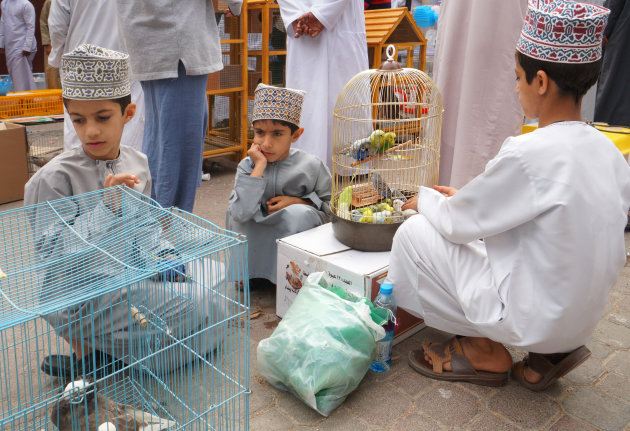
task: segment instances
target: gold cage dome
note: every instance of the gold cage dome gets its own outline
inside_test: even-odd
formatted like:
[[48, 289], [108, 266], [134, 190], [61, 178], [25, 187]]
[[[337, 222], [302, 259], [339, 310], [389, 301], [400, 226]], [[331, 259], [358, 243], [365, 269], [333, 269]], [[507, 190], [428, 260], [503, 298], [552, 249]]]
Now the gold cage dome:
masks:
[[395, 50], [391, 44], [387, 49], [388, 58], [379, 69], [366, 70], [354, 76], [346, 85], [337, 100], [333, 116], [333, 149], [332, 172], [333, 178], [331, 207], [334, 235], [343, 243], [356, 249], [368, 251], [383, 251], [391, 249], [392, 239], [398, 227], [413, 211], [401, 211], [402, 203], [417, 193], [420, 186], [431, 187], [437, 183], [440, 153], [440, 139], [443, 108], [440, 93], [432, 79], [419, 69], [403, 68], [394, 60]]

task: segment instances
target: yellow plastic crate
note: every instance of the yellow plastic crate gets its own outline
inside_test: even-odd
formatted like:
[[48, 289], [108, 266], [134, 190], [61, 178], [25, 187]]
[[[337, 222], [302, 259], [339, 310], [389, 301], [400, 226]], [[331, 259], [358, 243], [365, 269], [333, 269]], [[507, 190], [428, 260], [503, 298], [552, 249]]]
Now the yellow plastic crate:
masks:
[[[630, 155], [630, 128], [618, 126], [610, 126], [604, 123], [593, 123], [594, 128], [595, 127], [607, 136], [627, 159]], [[537, 128], [537, 124], [527, 124], [522, 126], [522, 134], [528, 133], [533, 131]]]
[[63, 113], [62, 91], [59, 89], [51, 89], [47, 90], [39, 90], [10, 93], [5, 96], [0, 97], [0, 119], [8, 119], [22, 117], [55, 115]]

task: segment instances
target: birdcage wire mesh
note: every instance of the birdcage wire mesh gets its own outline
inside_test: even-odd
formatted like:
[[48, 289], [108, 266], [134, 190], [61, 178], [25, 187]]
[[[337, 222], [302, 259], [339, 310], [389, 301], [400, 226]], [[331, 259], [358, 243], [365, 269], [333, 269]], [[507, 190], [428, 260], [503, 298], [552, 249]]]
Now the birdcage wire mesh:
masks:
[[[93, 430], [93, 423], [118, 422], [118, 430], [131, 428], [107, 405], [116, 405], [129, 417], [162, 423], [162, 427], [145, 429], [210, 430], [248, 430], [249, 358], [249, 305], [246, 240], [241, 235], [224, 230], [192, 214], [176, 209], [165, 209], [147, 197], [128, 188], [116, 187], [0, 213], [0, 430]], [[83, 378], [88, 386], [69, 395], [67, 384]], [[66, 365], [54, 354], [71, 355], [74, 346], [76, 354]], [[46, 359], [52, 366], [51, 376], [39, 370]]]
[[[335, 107], [333, 117], [333, 179], [331, 209], [334, 221], [340, 219], [358, 223], [381, 224], [400, 224], [405, 218], [399, 211], [388, 211], [392, 201], [399, 198], [404, 200], [417, 193], [420, 186], [432, 186], [437, 183], [439, 166], [441, 125], [443, 108], [440, 93], [431, 78], [419, 69], [401, 68], [397, 64], [389, 69], [383, 68], [366, 70], [353, 77], [342, 90]], [[394, 55], [392, 46], [388, 49], [391, 61]], [[359, 212], [367, 208], [371, 211]]]
[[27, 127], [28, 162], [29, 176], [32, 176], [36, 171], [47, 163], [64, 150], [63, 144], [64, 140], [64, 135], [63, 122], [58, 123], [31, 125]]

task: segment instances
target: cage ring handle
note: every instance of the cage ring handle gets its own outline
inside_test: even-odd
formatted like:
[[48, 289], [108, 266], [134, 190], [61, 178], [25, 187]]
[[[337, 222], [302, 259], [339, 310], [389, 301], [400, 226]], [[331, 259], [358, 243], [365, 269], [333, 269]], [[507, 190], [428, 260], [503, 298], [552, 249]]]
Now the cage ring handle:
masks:
[[394, 61], [394, 57], [396, 53], [395, 45], [391, 44], [386, 48], [387, 61]]

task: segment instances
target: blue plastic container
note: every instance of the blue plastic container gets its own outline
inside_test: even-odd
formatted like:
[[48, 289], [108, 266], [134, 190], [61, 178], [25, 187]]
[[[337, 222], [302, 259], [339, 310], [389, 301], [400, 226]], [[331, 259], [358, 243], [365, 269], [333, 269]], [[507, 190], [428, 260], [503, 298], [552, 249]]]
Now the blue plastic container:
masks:
[[11, 79], [9, 75], [6, 75], [4, 78], [0, 79], [0, 96], [6, 96], [6, 94], [10, 91], [12, 84]]
[[423, 28], [434, 27], [437, 23], [438, 15], [432, 7], [427, 5], [423, 5], [421, 6], [417, 6], [414, 10], [414, 19], [419, 28]]

